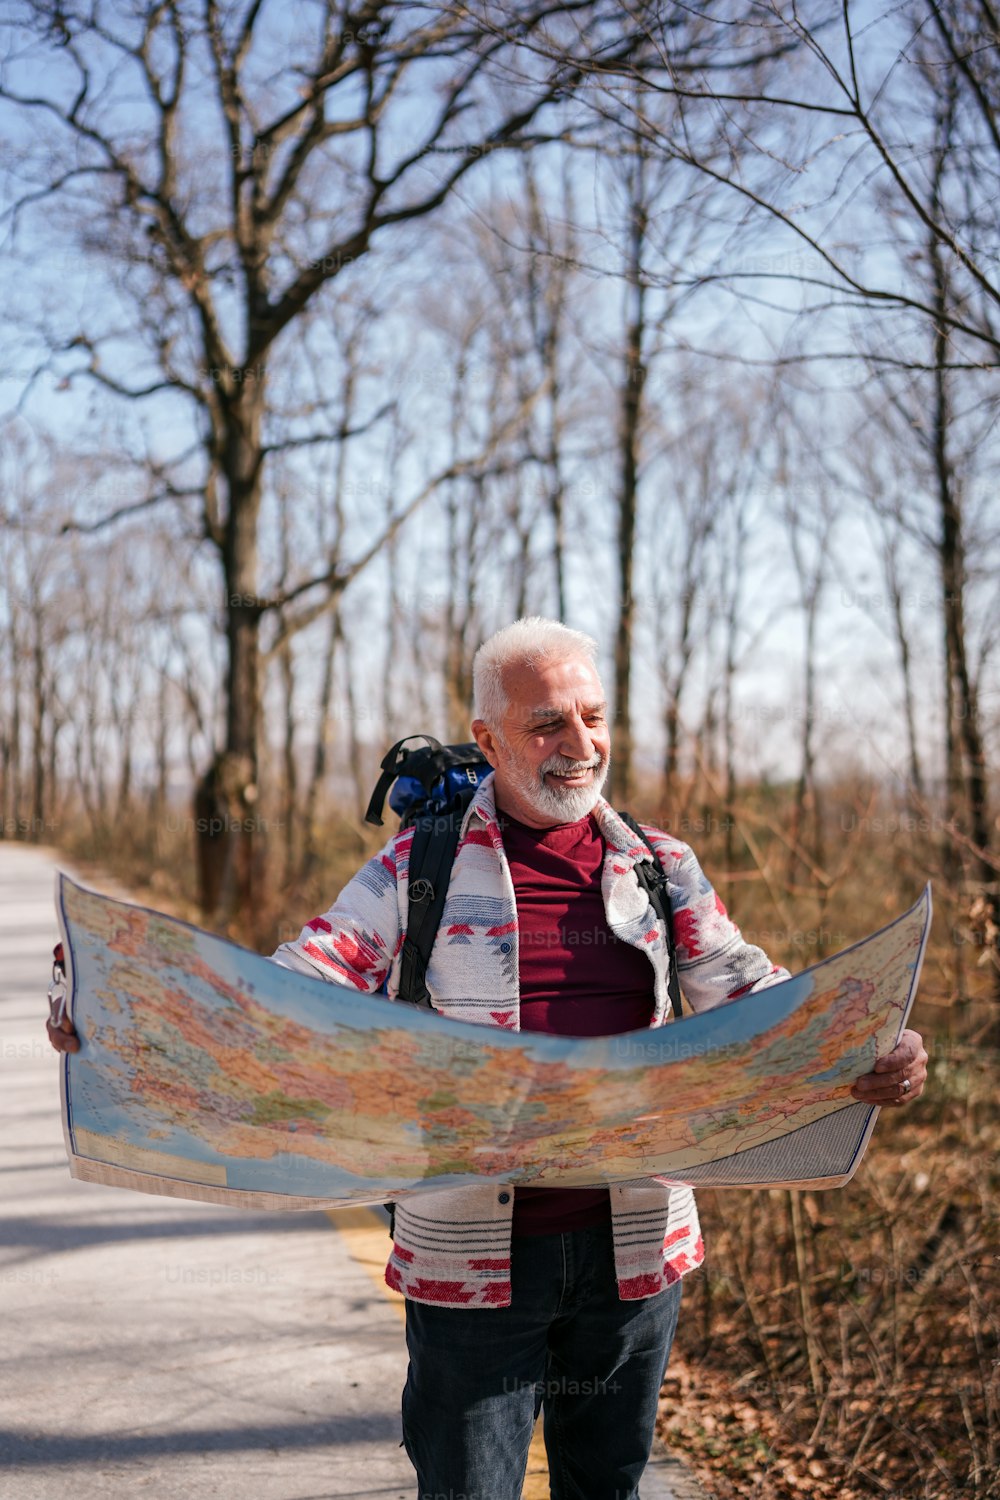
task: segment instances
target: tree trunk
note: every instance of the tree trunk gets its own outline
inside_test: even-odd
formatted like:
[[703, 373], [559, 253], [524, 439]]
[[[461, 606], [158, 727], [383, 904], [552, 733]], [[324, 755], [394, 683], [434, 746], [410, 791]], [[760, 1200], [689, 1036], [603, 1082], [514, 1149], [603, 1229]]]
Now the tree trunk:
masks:
[[168, 740], [169, 736], [167, 706], [167, 690], [170, 683], [165, 662], [160, 669], [157, 682], [155, 742], [156, 778], [153, 806], [154, 818], [158, 821], [165, 817], [168, 793]]
[[32, 694], [33, 707], [32, 722], [32, 788], [30, 820], [28, 837], [30, 842], [37, 842], [41, 840], [45, 817], [45, 696], [46, 684], [45, 661], [45, 644], [43, 632], [44, 615], [41, 600], [35, 599]]
[[545, 462], [549, 477], [547, 503], [553, 527], [553, 562], [556, 597], [556, 617], [565, 623], [567, 608], [565, 549], [566, 534], [565, 521], [565, 490], [561, 469], [561, 443], [562, 435], [561, 392], [559, 381], [559, 329], [554, 321], [543, 344], [542, 357], [543, 375], [549, 382], [549, 420], [547, 425]]
[[336, 639], [344, 669], [344, 683], [348, 728], [348, 756], [354, 789], [356, 816], [362, 819], [368, 802], [362, 747], [358, 729], [359, 717], [354, 686], [351, 644], [343, 629], [343, 619], [339, 608], [334, 615]]
[[[295, 664], [292, 638], [288, 637], [279, 647], [277, 657], [284, 720], [282, 739], [282, 785], [279, 792], [281, 813], [279, 825], [283, 830], [284, 838], [283, 884], [285, 889], [291, 888], [294, 880], [299, 842], [297, 826], [298, 781], [296, 757], [296, 739]], [[283, 487], [280, 497], [280, 565], [279, 588], [284, 592], [290, 581], [292, 554], [288, 491]]]
[[[448, 484], [445, 495], [447, 578], [444, 612], [444, 630], [445, 711], [449, 738], [462, 739], [466, 731], [458, 726], [464, 725], [467, 709], [463, 679], [464, 637], [471, 613], [470, 583], [474, 570], [473, 558], [459, 531], [463, 514], [462, 492], [466, 484], [465, 479], [453, 478]], [[455, 463], [459, 454], [459, 433], [461, 413], [465, 410], [464, 386], [466, 375], [465, 350], [463, 346], [455, 369], [452, 417], [449, 436], [451, 461]], [[465, 514], [472, 514], [473, 506], [466, 505]]]
[[646, 228], [646, 216], [642, 196], [641, 158], [637, 164], [631, 208], [629, 260], [626, 274], [630, 307], [626, 336], [626, 352], [621, 407], [621, 429], [620, 446], [621, 474], [617, 528], [618, 616], [614, 650], [614, 731], [610, 797], [617, 803], [628, 804], [633, 793], [633, 749], [630, 700], [634, 617], [633, 577], [637, 506], [638, 450], [644, 378], [643, 345], [645, 326], [645, 299], [642, 272], [642, 257]]
[[664, 805], [671, 810], [677, 787], [680, 729], [680, 709], [693, 652], [692, 627], [695, 597], [699, 584], [700, 539], [697, 533], [698, 521], [694, 519], [689, 521], [691, 529], [686, 539], [684, 564], [682, 576], [682, 601], [677, 643], [677, 666], [673, 673], [665, 669], [663, 674], [666, 699], [664, 714], [665, 741], [664, 772]]
[[54, 704], [50, 711], [50, 730], [47, 749], [48, 759], [46, 814], [47, 825], [52, 829], [56, 828], [59, 820], [61, 796], [57, 774], [58, 770], [58, 738], [63, 726], [61, 720], [56, 716]]
[[668, 690], [668, 697], [664, 715], [665, 734], [666, 742], [665, 748], [663, 781], [664, 787], [664, 806], [673, 814], [674, 808], [679, 752], [680, 707], [678, 693]]
[[18, 838], [20, 830], [21, 798], [21, 688], [19, 672], [18, 639], [18, 611], [11, 605], [10, 641], [11, 717], [7, 742], [9, 749], [6, 755], [5, 774], [5, 798], [4, 807], [5, 829], [11, 838]]
[[118, 790], [116, 802], [118, 819], [127, 818], [131, 798], [133, 769], [132, 742], [134, 726], [134, 714], [130, 708], [120, 722], [120, 731], [121, 759]]
[[[945, 649], [949, 817], [954, 818], [960, 829], [966, 820], [961, 814], [963, 802], [967, 820], [967, 831], [977, 851], [968, 870], [979, 889], [969, 902], [963, 901], [962, 917], [969, 919], [978, 940], [990, 951], [994, 970], [994, 994], [1000, 999], [1000, 888], [990, 858], [991, 835], [988, 802], [988, 780], [977, 693], [969, 672], [965, 623], [965, 593], [966, 567], [961, 505], [948, 451], [948, 435], [951, 416], [946, 364], [948, 352], [946, 330], [943, 317], [934, 334], [934, 458], [940, 518], [940, 561]], [[935, 293], [941, 314], [945, 305], [945, 273], [940, 248], [932, 241], [931, 256], [935, 271]], [[952, 866], [953, 873], [970, 863], [958, 857]]]
[[744, 574], [744, 549], [746, 537], [745, 512], [740, 500], [732, 533], [732, 562], [725, 608], [725, 659], [722, 695], [722, 725], [725, 768], [725, 867], [724, 900], [727, 907], [732, 905], [735, 887], [733, 876], [736, 860], [736, 832], [735, 809], [737, 793], [735, 684], [738, 665], [737, 642], [741, 618], [742, 596], [741, 587]]
[[257, 535], [260, 501], [260, 422], [263, 403], [263, 383], [258, 383], [228, 409], [224, 468], [229, 502], [224, 528], [222, 554], [226, 601], [227, 671], [225, 689], [226, 714], [224, 747], [200, 782], [196, 792], [196, 818], [199, 894], [203, 915], [236, 922], [251, 937], [255, 890], [254, 871], [260, 705], [260, 621], [263, 607], [257, 591], [258, 544]]
[[324, 659], [311, 773], [303, 812], [304, 828], [302, 862], [302, 874], [307, 877], [315, 869], [318, 859], [318, 845], [316, 824], [319, 793], [327, 772], [330, 731], [330, 713], [337, 642], [339, 638], [339, 610], [335, 609], [331, 616]]
[[284, 784], [281, 791], [282, 818], [284, 825], [284, 881], [286, 889], [291, 886], [295, 873], [298, 841], [296, 835], [298, 786], [295, 746], [295, 676], [291, 641], [284, 643], [279, 653], [279, 664], [285, 721], [283, 728], [282, 763]]
[[[823, 844], [821, 812], [815, 774], [816, 668], [816, 628], [822, 581], [822, 563], [819, 562], [803, 599], [806, 611], [805, 672], [802, 730], [800, 749], [800, 772], [796, 787], [792, 818], [792, 843], [801, 847], [805, 845], [808, 825], [812, 827], [812, 853], [817, 865], [823, 863]], [[801, 859], [794, 847], [789, 852], [788, 881], [793, 885]], [[806, 578], [802, 575], [803, 590], [807, 589]]]
[[912, 788], [918, 798], [924, 800], [924, 787], [916, 735], [916, 718], [911, 655], [903, 609], [903, 592], [900, 582], [894, 553], [889, 553], [887, 544], [885, 570], [892, 608], [893, 620], [900, 660], [904, 699], [904, 714], [906, 725], [909, 757], [909, 776]]

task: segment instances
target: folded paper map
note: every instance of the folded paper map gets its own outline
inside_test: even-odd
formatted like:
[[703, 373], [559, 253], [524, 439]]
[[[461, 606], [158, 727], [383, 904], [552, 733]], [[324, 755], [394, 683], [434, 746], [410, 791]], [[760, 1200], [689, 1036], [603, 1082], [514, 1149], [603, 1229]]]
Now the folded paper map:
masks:
[[69, 1007], [82, 1047], [62, 1060], [63, 1115], [71, 1172], [78, 1178], [166, 1195], [256, 1208], [301, 1209], [368, 1203], [489, 1179], [571, 1188], [651, 1176], [706, 1186], [838, 1186], [852, 1177], [866, 1146], [879, 1110], [851, 1099], [850, 1084], [892, 1048], [905, 1025], [916, 987], [931, 914], [929, 887], [911, 910], [863, 942], [780, 984], [664, 1026], [602, 1038], [570, 1038], [474, 1025], [314, 979], [163, 914], [102, 896], [59, 874], [56, 893], [68, 967]]

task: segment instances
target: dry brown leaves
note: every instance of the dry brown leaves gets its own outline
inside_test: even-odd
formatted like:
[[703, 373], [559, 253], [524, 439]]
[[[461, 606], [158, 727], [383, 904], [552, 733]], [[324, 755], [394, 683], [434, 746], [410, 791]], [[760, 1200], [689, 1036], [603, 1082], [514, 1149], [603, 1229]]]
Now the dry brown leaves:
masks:
[[661, 1438], [695, 1470], [713, 1500], [796, 1500], [805, 1494], [820, 1500], [996, 1500], [1000, 1495], [1000, 1311], [996, 1295], [1000, 1262], [999, 1130], [982, 1057], [954, 1046], [938, 1050], [938, 1102], [922, 1116], [885, 1116], [869, 1159], [851, 1185], [836, 1192], [800, 1194], [796, 1208], [786, 1192], [700, 1194], [708, 1253], [706, 1269], [688, 1279], [678, 1338], [660, 1399]]

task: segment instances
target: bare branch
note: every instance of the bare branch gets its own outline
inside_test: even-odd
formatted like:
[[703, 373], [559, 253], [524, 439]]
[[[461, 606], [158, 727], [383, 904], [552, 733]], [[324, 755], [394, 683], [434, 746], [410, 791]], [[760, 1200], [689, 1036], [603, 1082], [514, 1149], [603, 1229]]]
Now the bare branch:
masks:
[[356, 426], [341, 426], [333, 431], [313, 433], [263, 445], [261, 449], [262, 456], [297, 449], [303, 447], [334, 443], [343, 443], [354, 437], [368, 432], [398, 406], [394, 399], [382, 404], [371, 418]]
[[176, 501], [181, 499], [201, 497], [202, 492], [199, 488], [183, 489], [168, 484], [165, 488], [138, 501], [119, 507], [95, 521], [91, 522], [68, 520], [61, 524], [60, 533], [92, 534], [105, 529], [120, 519], [143, 512], [166, 501]]
[[[276, 653], [290, 637], [311, 624], [332, 607], [347, 585], [397, 533], [406, 520], [438, 489], [452, 480], [470, 474], [482, 475], [490, 471], [486, 461], [521, 424], [527, 411], [544, 392], [544, 385], [531, 395], [491, 437], [481, 453], [471, 458], [453, 461], [431, 478], [404, 508], [391, 518], [381, 534], [359, 558], [342, 569], [337, 562], [322, 573], [260, 601], [260, 612], [282, 609], [315, 588], [322, 587], [330, 591], [329, 596], [290, 619], [283, 620], [267, 654], [268, 658]], [[506, 471], [510, 466], [505, 463], [501, 466]]]

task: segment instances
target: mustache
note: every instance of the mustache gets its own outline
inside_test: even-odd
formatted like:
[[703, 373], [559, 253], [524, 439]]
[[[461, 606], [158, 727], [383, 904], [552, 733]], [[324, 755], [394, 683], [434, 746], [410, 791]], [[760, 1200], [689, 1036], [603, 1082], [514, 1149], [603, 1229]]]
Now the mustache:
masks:
[[547, 773], [566, 774], [572, 774], [590, 770], [599, 770], [605, 763], [604, 758], [598, 754], [585, 761], [570, 760], [557, 754], [550, 757], [539, 766], [539, 776], [544, 777]]

